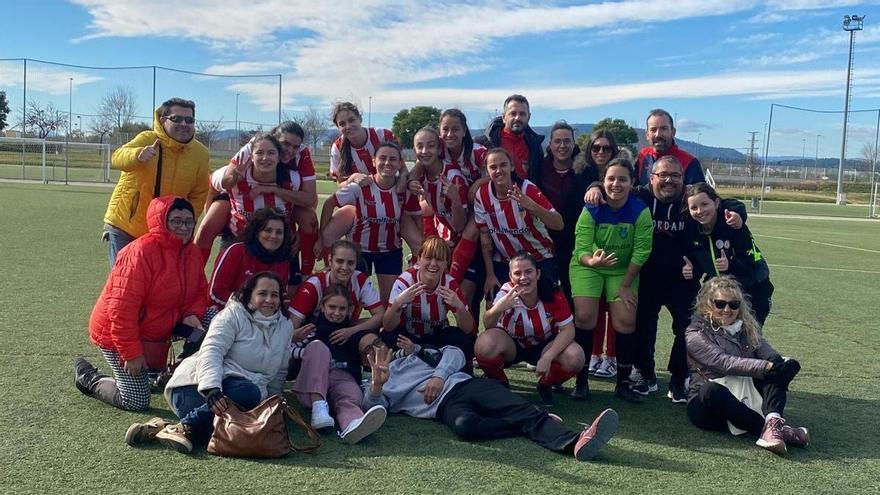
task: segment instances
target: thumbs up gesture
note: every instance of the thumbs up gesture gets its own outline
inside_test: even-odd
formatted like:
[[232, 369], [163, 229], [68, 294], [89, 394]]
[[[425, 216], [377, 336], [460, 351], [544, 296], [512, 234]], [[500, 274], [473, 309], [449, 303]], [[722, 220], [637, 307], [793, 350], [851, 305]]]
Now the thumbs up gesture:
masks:
[[683, 256], [684, 265], [682, 268], [682, 275], [684, 279], [689, 280], [693, 279], [693, 266], [689, 259], [685, 256]]
[[142, 163], [150, 160], [160, 152], [161, 148], [161, 141], [157, 138], [152, 145], [144, 147], [141, 149], [137, 157], [137, 160]]
[[743, 224], [742, 217], [738, 213], [725, 209], [724, 214], [726, 224], [736, 230], [741, 229]]
[[720, 257], [715, 260], [715, 265], [719, 272], [724, 272], [728, 271], [729, 267], [729, 261], [724, 249], [720, 249]]

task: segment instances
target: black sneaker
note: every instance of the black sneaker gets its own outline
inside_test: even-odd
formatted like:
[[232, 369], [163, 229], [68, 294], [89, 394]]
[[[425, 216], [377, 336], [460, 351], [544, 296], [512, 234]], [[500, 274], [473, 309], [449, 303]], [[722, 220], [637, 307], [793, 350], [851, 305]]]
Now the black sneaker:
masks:
[[546, 407], [550, 407], [554, 406], [553, 391], [551, 385], [544, 385], [540, 383], [536, 385], [536, 390], [538, 394], [539, 398], [539, 402], [541, 406]]
[[75, 385], [78, 390], [85, 395], [90, 396], [93, 394], [93, 386], [99, 379], [103, 377], [94, 366], [91, 365], [88, 361], [81, 357], [79, 357], [74, 361], [75, 379]]
[[553, 393], [558, 394], [564, 394], [566, 391], [565, 387], [561, 384], [554, 384], [553, 383], [552, 388]]
[[616, 398], [622, 399], [629, 402], [636, 403], [640, 403], [644, 401], [644, 397], [634, 392], [631, 388], [629, 382], [620, 382], [616, 384], [614, 394]]
[[687, 402], [688, 395], [683, 383], [670, 382], [667, 397], [671, 399], [672, 403], [679, 404], [686, 404]]
[[577, 376], [576, 380], [576, 384], [574, 389], [570, 395], [571, 400], [582, 401], [587, 400], [589, 396], [588, 372], [584, 370]]
[[641, 378], [635, 382], [630, 385], [630, 389], [634, 392], [640, 395], [645, 396], [657, 391], [658, 387], [656, 379], [651, 379]]

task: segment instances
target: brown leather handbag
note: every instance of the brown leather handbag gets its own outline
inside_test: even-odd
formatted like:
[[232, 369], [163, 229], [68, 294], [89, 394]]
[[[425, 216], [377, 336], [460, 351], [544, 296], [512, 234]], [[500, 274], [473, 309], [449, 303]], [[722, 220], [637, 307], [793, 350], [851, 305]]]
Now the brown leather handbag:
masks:
[[[321, 441], [316, 430], [302, 418], [296, 410], [290, 407], [281, 395], [272, 395], [250, 411], [243, 411], [227, 397], [229, 406], [223, 414], [214, 417], [214, 431], [207, 447], [208, 452], [215, 455], [228, 457], [277, 458], [286, 456], [293, 450], [298, 452], [311, 453], [318, 449]], [[290, 437], [286, 427], [285, 417], [289, 418], [297, 425], [305, 430], [311, 441], [311, 445], [297, 446]]]

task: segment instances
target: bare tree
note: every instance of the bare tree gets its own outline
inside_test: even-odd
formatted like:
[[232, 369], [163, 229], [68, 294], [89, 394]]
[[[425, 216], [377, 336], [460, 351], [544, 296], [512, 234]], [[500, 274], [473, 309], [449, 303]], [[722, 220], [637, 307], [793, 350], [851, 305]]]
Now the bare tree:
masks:
[[24, 121], [24, 128], [28, 128], [35, 129], [37, 134], [40, 139], [45, 139], [50, 133], [61, 130], [66, 129], [68, 122], [68, 118], [67, 113], [56, 109], [51, 102], [43, 106], [34, 100], [28, 102], [26, 115]]
[[877, 148], [874, 143], [865, 143], [861, 149], [861, 156], [864, 163], [864, 170], [871, 171], [876, 164], [880, 165], [877, 161], [880, 160], [880, 155], [878, 155], [879, 150]]
[[117, 129], [129, 123], [133, 120], [137, 110], [135, 94], [131, 88], [119, 85], [114, 88], [104, 95], [96, 111], [97, 114], [111, 123]]
[[89, 131], [93, 134], [98, 137], [99, 143], [103, 144], [105, 137], [110, 135], [114, 131], [113, 123], [100, 115], [92, 120], [89, 126]]
[[211, 146], [222, 127], [223, 118], [222, 115], [219, 119], [214, 121], [210, 120], [198, 120], [196, 124], [196, 139], [206, 146], [210, 150]]
[[304, 113], [297, 115], [289, 115], [285, 114], [285, 118], [299, 124], [303, 129], [305, 133], [305, 140], [311, 143], [311, 147], [314, 151], [317, 148], [318, 144], [328, 127], [330, 122], [327, 116], [309, 105]]

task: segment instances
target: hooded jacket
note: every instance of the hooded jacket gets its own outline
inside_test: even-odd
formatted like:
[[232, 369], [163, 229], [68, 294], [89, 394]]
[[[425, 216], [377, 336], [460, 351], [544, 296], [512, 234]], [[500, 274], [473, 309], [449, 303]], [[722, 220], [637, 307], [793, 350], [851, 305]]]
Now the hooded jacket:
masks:
[[207, 305], [207, 288], [201, 252], [191, 241], [185, 244], [166, 228], [167, 214], [176, 197], [165, 196], [151, 200], [146, 216], [150, 231], [122, 249], [90, 316], [89, 327], [91, 341], [99, 347], [114, 350], [127, 362], [143, 355], [141, 341], [164, 341], [169, 339], [175, 325], [188, 315], [196, 315], [201, 321]]
[[111, 158], [111, 165], [122, 172], [110, 199], [103, 221], [137, 238], [147, 233], [147, 208], [154, 196], [159, 154], [143, 164], [136, 158], [143, 148], [151, 145], [158, 139], [161, 144], [162, 167], [160, 192], [162, 196], [170, 195], [183, 197], [192, 204], [196, 219], [200, 216], [209, 191], [210, 181], [209, 154], [208, 149], [194, 138], [187, 143], [181, 143], [168, 136], [159, 118], [159, 108], [154, 113], [153, 130], [141, 132], [132, 140], [115, 151]]
[[[521, 177], [537, 184], [540, 182], [540, 174], [542, 163], [544, 159], [544, 151], [542, 147], [544, 136], [536, 133], [530, 126], [526, 126], [524, 132], [524, 139], [529, 151], [529, 160], [528, 177]], [[492, 147], [501, 147], [501, 135], [504, 124], [501, 116], [492, 120], [484, 133], [490, 140]]]
[[683, 179], [685, 185], [694, 184], [700, 182], [705, 182], [706, 179], [699, 160], [684, 150], [678, 147], [674, 140], [668, 150], [662, 153], [657, 153], [655, 149], [651, 146], [644, 147], [640, 152], [635, 165], [636, 179], [634, 185], [648, 185], [651, 171], [653, 167], [654, 162], [663, 156], [672, 155], [681, 163], [684, 175]]

